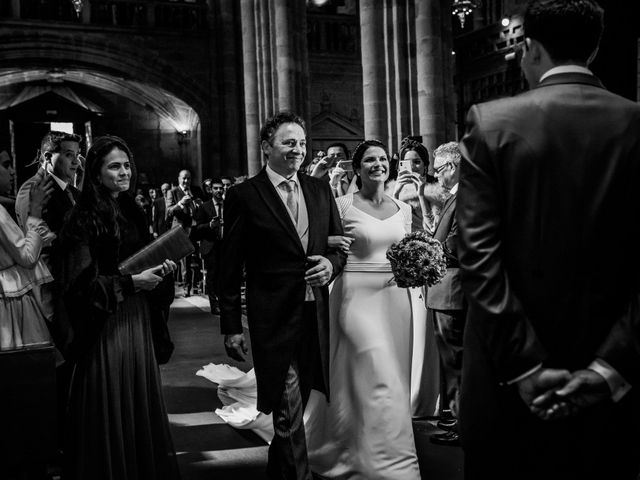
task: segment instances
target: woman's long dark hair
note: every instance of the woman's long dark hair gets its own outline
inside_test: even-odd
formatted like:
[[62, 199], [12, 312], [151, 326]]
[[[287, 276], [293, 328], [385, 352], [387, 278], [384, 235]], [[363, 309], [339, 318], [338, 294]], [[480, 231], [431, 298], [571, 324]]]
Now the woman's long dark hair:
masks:
[[[85, 177], [84, 184], [72, 220], [76, 222], [76, 226], [87, 230], [87, 232], [96, 235], [105, 234], [119, 238], [120, 234], [118, 221], [121, 217], [123, 208], [129, 212], [131, 205], [136, 206], [132, 194], [135, 190], [136, 170], [131, 151], [124, 140], [116, 136], [107, 135], [95, 139], [86, 156]], [[101, 170], [106, 156], [116, 148], [121, 150], [127, 154], [131, 168], [131, 179], [129, 189], [120, 193], [116, 199], [111, 195], [111, 191], [104, 186], [101, 181]]]

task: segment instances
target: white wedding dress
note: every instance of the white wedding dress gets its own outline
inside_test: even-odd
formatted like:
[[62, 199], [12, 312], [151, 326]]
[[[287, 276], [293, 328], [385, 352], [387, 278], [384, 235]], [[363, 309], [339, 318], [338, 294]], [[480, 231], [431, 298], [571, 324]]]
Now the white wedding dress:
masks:
[[420, 479], [411, 420], [410, 382], [412, 358], [412, 308], [425, 308], [418, 302], [412, 302], [411, 292], [395, 285], [386, 255], [387, 248], [411, 230], [411, 208], [398, 200], [399, 211], [382, 221], [353, 206], [353, 195], [346, 195], [337, 199], [346, 236], [354, 238], [343, 274], [335, 280], [330, 297], [330, 404], [320, 396], [313, 396], [307, 406], [305, 418], [309, 459], [312, 470], [328, 478], [373, 480]]
[[[330, 287], [330, 376], [331, 404], [327, 403], [323, 394], [312, 390], [304, 415], [309, 459], [312, 470], [328, 478], [365, 480], [420, 479], [411, 421], [412, 413], [433, 414], [436, 410], [438, 387], [438, 354], [432, 325], [427, 324], [422, 289], [401, 289], [394, 283], [386, 252], [389, 246], [403, 237], [411, 229], [411, 211], [409, 205], [398, 201], [399, 210], [389, 218], [380, 221], [353, 206], [353, 194], [336, 199], [346, 235], [354, 238], [344, 271]], [[255, 377], [252, 370], [246, 374], [234, 367], [210, 364], [196, 373], [218, 384], [218, 395], [224, 406], [214, 412], [232, 427], [253, 430], [269, 443], [273, 435], [271, 416], [257, 411]]]

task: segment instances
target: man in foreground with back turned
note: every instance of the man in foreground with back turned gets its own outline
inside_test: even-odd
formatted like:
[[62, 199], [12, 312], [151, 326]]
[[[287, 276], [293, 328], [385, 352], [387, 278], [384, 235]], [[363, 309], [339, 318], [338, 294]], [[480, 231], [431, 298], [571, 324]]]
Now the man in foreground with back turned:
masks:
[[522, 68], [532, 90], [521, 95], [472, 107], [468, 115], [467, 133], [460, 144], [463, 156], [457, 205], [463, 287], [470, 305], [465, 331], [460, 419], [466, 478], [523, 479], [637, 479], [640, 460], [640, 313], [639, 304], [640, 256], [640, 204], [637, 193], [640, 177], [640, 105], [608, 92], [587, 67], [596, 54], [603, 26], [603, 11], [593, 0], [533, 0], [524, 15], [525, 42]]
[[327, 182], [298, 172], [306, 153], [306, 132], [303, 120], [291, 112], [281, 112], [268, 119], [261, 130], [261, 146], [268, 163], [258, 175], [227, 190], [224, 204], [225, 220], [220, 269], [220, 293], [221, 327], [227, 352], [233, 358], [241, 362], [248, 350], [241, 322], [241, 286], [244, 265], [246, 272], [247, 312], [258, 391], [258, 409], [265, 413], [273, 412], [274, 437], [269, 449], [267, 472], [269, 479], [311, 480], [302, 415], [312, 387], [328, 394], [329, 337], [328, 314], [328, 284], [342, 269], [346, 260], [344, 252], [327, 250], [328, 236], [343, 234], [342, 225], [331, 190]]

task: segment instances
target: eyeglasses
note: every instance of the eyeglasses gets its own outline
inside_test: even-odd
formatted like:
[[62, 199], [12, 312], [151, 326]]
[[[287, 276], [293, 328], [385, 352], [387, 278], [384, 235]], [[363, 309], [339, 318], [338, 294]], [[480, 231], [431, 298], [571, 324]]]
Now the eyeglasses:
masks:
[[439, 174], [443, 172], [445, 168], [451, 165], [451, 162], [448, 162], [434, 169], [434, 170], [436, 174]]

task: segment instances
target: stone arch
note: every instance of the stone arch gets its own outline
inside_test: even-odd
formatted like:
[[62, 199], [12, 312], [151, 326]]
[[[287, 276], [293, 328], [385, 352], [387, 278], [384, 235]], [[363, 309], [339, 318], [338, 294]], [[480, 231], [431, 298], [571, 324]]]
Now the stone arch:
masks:
[[[38, 72], [61, 68], [73, 72], [71, 80], [103, 88], [120, 89], [123, 95], [146, 97], [153, 108], [152, 98], [154, 90], [163, 90], [193, 108], [201, 119], [209, 117], [210, 99], [210, 92], [192, 77], [181, 72], [160, 56], [166, 52], [154, 51], [142, 46], [134, 48], [125, 48], [126, 43], [119, 41], [113, 41], [90, 34], [77, 35], [33, 32], [13, 31], [0, 37], [0, 82], [3, 70], [7, 75], [4, 81], [14, 83], [24, 81], [30, 76], [34, 78], [34, 72]], [[151, 87], [145, 96], [145, 84]]]

